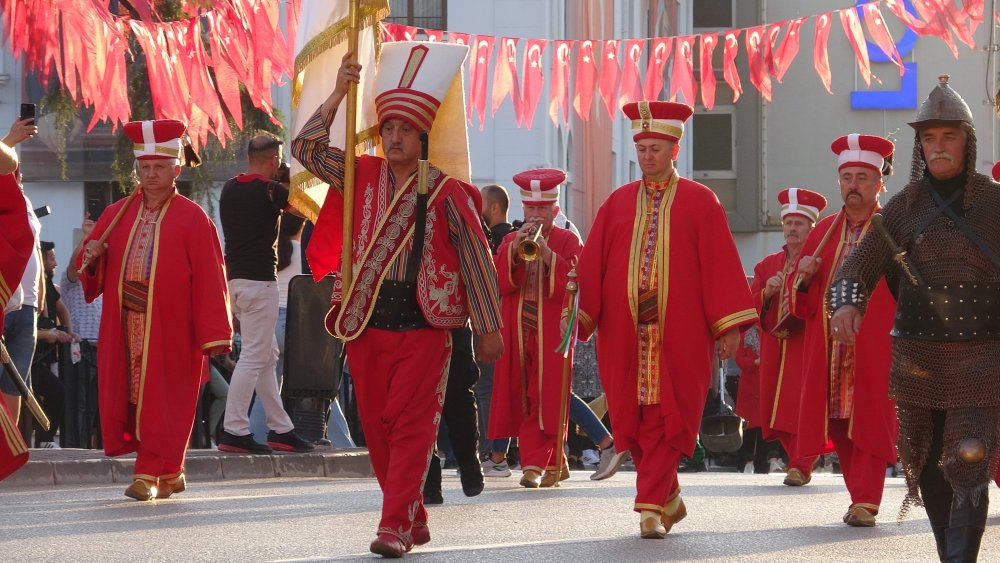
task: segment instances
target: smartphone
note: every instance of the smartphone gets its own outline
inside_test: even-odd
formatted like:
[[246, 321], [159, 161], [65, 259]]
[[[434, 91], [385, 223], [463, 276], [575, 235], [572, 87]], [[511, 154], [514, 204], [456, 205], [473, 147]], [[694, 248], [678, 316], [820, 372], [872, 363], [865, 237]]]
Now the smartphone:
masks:
[[20, 107], [20, 120], [30, 119], [33, 121], [29, 124], [33, 124], [36, 117], [36, 104], [32, 103], [22, 103]]
[[99, 217], [103, 210], [100, 200], [92, 198], [88, 200], [87, 209], [88, 215], [90, 220], [97, 221]]

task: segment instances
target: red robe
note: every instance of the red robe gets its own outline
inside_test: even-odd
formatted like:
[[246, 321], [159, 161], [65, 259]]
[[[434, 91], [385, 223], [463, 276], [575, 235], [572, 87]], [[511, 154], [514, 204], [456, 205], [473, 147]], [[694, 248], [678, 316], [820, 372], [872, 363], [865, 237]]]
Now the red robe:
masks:
[[[17, 289], [30, 256], [33, 251], [34, 237], [29, 224], [26, 203], [16, 178], [16, 173], [0, 176], [0, 259], [0, 336], [3, 330], [3, 310], [7, 305], [13, 291]], [[28, 449], [4, 402], [0, 400], [0, 481], [16, 471], [28, 461]], [[5, 373], [1, 377], [8, 377]]]
[[[750, 347], [746, 345], [745, 336], [754, 329], [749, 329], [741, 334], [740, 346], [734, 355], [734, 360], [739, 368], [739, 378], [738, 391], [735, 412], [746, 421], [746, 429], [761, 427], [761, 420], [759, 394], [760, 390], [760, 371], [758, 363], [759, 355]], [[756, 332], [760, 333], [759, 325]]]
[[[785, 291], [789, 291], [789, 302], [793, 315], [806, 320], [801, 398], [797, 429], [799, 453], [794, 457], [803, 457], [825, 453], [830, 439], [827, 426], [828, 414], [829, 344], [831, 340], [825, 296], [835, 276], [834, 268], [844, 245], [846, 221], [840, 220], [841, 212], [821, 220], [810, 234], [799, 256], [813, 256], [827, 231], [835, 226], [840, 232], [834, 232], [820, 252], [822, 264], [806, 289], [791, 290], [798, 273], [796, 269], [787, 277]], [[896, 463], [897, 422], [894, 404], [888, 397], [889, 370], [891, 361], [890, 332], [895, 316], [895, 302], [882, 278], [870, 299], [856, 342], [856, 368], [854, 390], [854, 409], [850, 422], [849, 438], [862, 450], [889, 463]]]
[[[524, 305], [526, 268], [523, 263], [514, 264], [516, 231], [508, 234], [499, 247], [496, 257], [503, 323], [502, 333], [505, 350], [495, 367], [489, 421], [489, 438], [500, 438], [518, 435], [520, 425], [527, 413], [526, 385], [540, 386], [541, 405], [537, 412], [539, 426], [554, 437], [559, 422], [560, 398], [568, 395], [568, 388], [562, 388], [564, 357], [555, 351], [561, 340], [560, 317], [564, 302], [567, 277], [571, 264], [579, 255], [584, 245], [573, 231], [554, 226], [545, 241], [554, 253], [552, 266], [539, 281], [541, 290], [538, 303], [538, 340], [534, 342], [523, 342], [521, 311]], [[525, 348], [537, 350], [541, 360], [536, 373], [525, 373]]]
[[751, 291], [761, 322], [760, 385], [759, 391], [762, 435], [767, 440], [788, 439], [797, 433], [802, 383], [802, 361], [805, 338], [804, 325], [798, 331], [781, 340], [772, 334], [788, 302], [782, 303], [780, 292], [774, 295], [764, 304], [763, 291], [768, 279], [784, 269], [787, 254], [784, 250], [766, 257], [755, 266]]
[[129, 392], [125, 342], [123, 337], [122, 282], [123, 265], [134, 231], [141, 202], [141, 194], [115, 202], [102, 214], [88, 240], [100, 238], [123, 205], [132, 202], [106, 240], [107, 252], [80, 276], [88, 303], [103, 293], [104, 301], [100, 329], [101, 345], [98, 349], [99, 403], [104, 449], [109, 457], [137, 451], [139, 442], [158, 457], [183, 462], [194, 419], [201, 384], [208, 380], [207, 353], [215, 347], [230, 348], [232, 337], [231, 317], [223, 256], [215, 225], [199, 206], [183, 196], [176, 195], [164, 205], [154, 247], [148, 299], [145, 359], [134, 427], [129, 424]]
[[[669, 269], [667, 278], [658, 280], [662, 326], [659, 411], [663, 416], [667, 444], [688, 456], [692, 456], [713, 369], [715, 340], [728, 330], [757, 322], [745, 275], [723, 209], [714, 193], [703, 185], [681, 178], [659, 221], [666, 221], [665, 259]], [[580, 291], [580, 336], [585, 339], [597, 329], [597, 353], [602, 385], [607, 394], [616, 447], [619, 451], [631, 449], [642, 429], [639, 425], [637, 320], [635, 298], [639, 279], [630, 275], [630, 250], [638, 216], [641, 182], [637, 181], [618, 188], [600, 208], [585, 245], [578, 267]]]

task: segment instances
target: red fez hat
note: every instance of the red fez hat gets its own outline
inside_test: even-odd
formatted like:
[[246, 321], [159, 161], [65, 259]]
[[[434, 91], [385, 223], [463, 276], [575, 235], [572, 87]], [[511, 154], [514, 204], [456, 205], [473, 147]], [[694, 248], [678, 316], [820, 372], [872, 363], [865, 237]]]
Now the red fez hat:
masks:
[[130, 122], [124, 125], [124, 132], [133, 143], [134, 154], [137, 160], [158, 159], [177, 159], [179, 163], [183, 153], [182, 138], [187, 127], [183, 122], [175, 120], [156, 120], [154, 121], [138, 121]]
[[894, 144], [887, 139], [873, 135], [857, 134], [850, 134], [841, 137], [834, 141], [831, 146], [832, 151], [838, 155], [838, 170], [850, 166], [868, 167], [881, 172], [886, 158], [894, 152]]
[[822, 195], [816, 192], [802, 188], [788, 188], [781, 191], [778, 195], [778, 200], [781, 205], [781, 218], [783, 219], [788, 215], [799, 215], [804, 217], [814, 224], [818, 220], [819, 214], [827, 206], [827, 199]]
[[663, 139], [678, 142], [684, 133], [684, 124], [690, 117], [694, 111], [692, 107], [681, 103], [654, 101], [630, 102], [623, 106], [622, 110], [631, 121], [631, 125], [634, 141], [645, 139]]
[[992, 171], [992, 178], [996, 181], [1000, 181], [1000, 161], [999, 161], [993, 166]]
[[562, 170], [547, 168], [538, 168], [518, 173], [513, 178], [514, 182], [519, 186], [522, 203], [526, 205], [544, 205], [557, 203], [559, 198], [559, 186], [566, 180], [566, 173]]

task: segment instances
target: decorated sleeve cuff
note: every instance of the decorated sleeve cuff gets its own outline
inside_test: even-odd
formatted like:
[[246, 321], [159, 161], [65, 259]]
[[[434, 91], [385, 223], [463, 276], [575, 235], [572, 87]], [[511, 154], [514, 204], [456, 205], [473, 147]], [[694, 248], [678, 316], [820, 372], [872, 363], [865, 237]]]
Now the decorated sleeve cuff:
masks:
[[745, 324], [749, 324], [758, 320], [758, 316], [755, 309], [748, 309], [728, 315], [717, 321], [710, 327], [714, 338], [717, 338], [732, 328]]

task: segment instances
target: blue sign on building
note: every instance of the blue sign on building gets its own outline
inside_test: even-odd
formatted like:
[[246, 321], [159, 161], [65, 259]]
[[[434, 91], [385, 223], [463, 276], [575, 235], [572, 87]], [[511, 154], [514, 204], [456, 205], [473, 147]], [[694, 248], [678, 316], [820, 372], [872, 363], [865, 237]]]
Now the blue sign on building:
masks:
[[[918, 103], [917, 80], [917, 62], [905, 62], [900, 88], [896, 90], [858, 91], [851, 91], [851, 108], [857, 110], [890, 110], [915, 109]], [[901, 39], [896, 42], [896, 47], [900, 57], [905, 57], [912, 51], [918, 38], [916, 33], [907, 28]], [[870, 63], [893, 63], [888, 55], [878, 46], [870, 42], [866, 42], [868, 50]], [[904, 0], [905, 9], [912, 14], [917, 15], [911, 0]], [[859, 17], [863, 18], [861, 5], [868, 3], [868, 0], [857, 0], [856, 4]]]

